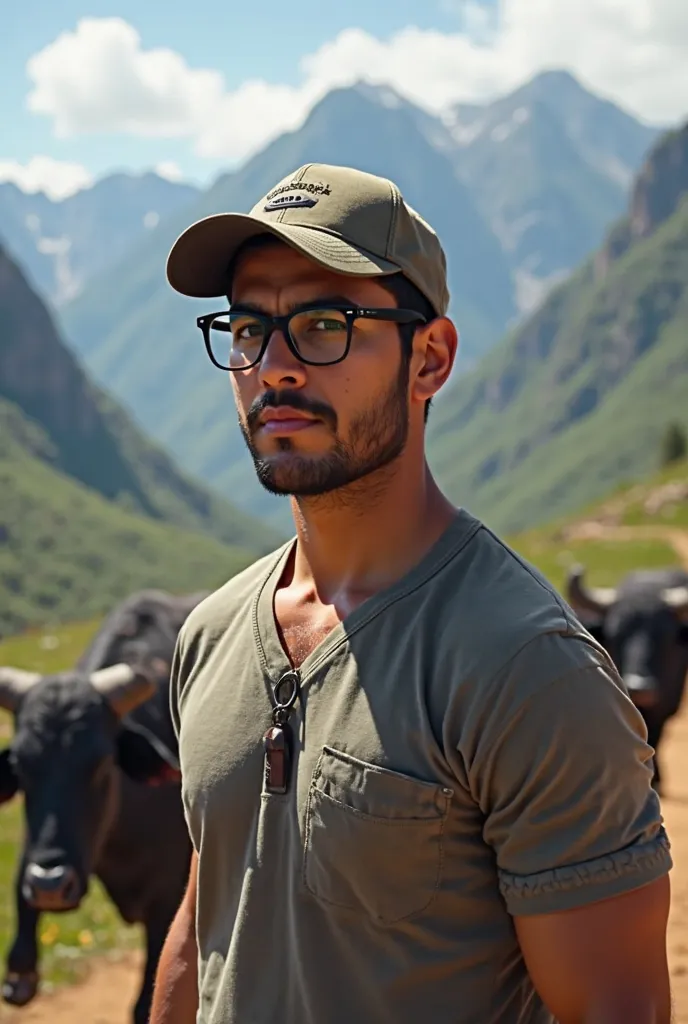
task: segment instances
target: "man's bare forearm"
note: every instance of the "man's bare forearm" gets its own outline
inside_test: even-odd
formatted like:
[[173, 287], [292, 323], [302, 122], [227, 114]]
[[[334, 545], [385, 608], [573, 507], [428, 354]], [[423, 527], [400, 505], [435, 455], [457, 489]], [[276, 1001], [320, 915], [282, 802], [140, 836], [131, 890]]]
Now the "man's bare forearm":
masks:
[[197, 949], [193, 927], [189, 928], [188, 914], [182, 908], [172, 924], [159, 961], [150, 1020], [150, 1024], [195, 1024], [198, 1001], [197, 966]]
[[627, 992], [604, 1000], [588, 1010], [580, 1024], [672, 1024], [671, 998], [669, 991], [660, 995], [650, 994], [646, 991], [638, 991], [630, 982]]
[[195, 853], [192, 861], [187, 892], [170, 928], [159, 961], [149, 1024], [195, 1024], [198, 1004], [197, 947], [195, 925], [197, 870], [197, 859]]

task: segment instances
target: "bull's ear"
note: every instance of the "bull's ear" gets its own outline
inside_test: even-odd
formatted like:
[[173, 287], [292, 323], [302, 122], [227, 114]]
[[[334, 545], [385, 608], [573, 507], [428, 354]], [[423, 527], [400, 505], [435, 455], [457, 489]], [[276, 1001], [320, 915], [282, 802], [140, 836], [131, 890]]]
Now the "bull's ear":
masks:
[[150, 731], [136, 723], [135, 729], [127, 725], [119, 730], [117, 741], [117, 758], [120, 768], [134, 781], [148, 785], [159, 785], [165, 782], [178, 782], [181, 777], [178, 761], [173, 753]]
[[17, 792], [19, 788], [18, 780], [10, 759], [10, 748], [0, 751], [0, 806], [12, 799]]

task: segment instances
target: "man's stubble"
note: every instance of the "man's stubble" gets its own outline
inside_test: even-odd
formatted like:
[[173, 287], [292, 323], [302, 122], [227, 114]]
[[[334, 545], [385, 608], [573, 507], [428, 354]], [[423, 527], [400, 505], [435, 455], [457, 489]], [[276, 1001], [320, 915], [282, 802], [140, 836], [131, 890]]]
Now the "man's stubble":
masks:
[[[402, 358], [398, 374], [384, 392], [372, 401], [370, 405], [352, 419], [349, 436], [346, 440], [338, 436], [336, 413], [331, 407], [309, 402], [298, 392], [267, 390], [250, 408], [246, 424], [239, 420], [240, 429], [253, 460], [259, 481], [268, 492], [277, 495], [291, 495], [297, 497], [316, 497], [348, 488], [358, 481], [391, 465], [404, 451], [408, 435], [408, 399], [409, 365], [407, 359]], [[301, 454], [292, 438], [279, 438], [276, 443], [281, 454], [276, 457], [260, 455], [253, 442], [253, 433], [257, 430], [260, 414], [266, 406], [287, 405], [320, 417], [334, 437], [334, 444], [326, 454], [310, 456]]]

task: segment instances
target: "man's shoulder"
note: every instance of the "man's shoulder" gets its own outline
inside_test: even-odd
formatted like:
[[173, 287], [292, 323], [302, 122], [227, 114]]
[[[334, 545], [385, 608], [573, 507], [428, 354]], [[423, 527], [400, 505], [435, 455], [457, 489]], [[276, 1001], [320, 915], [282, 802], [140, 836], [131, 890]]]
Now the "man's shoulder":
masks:
[[539, 570], [482, 522], [476, 520], [478, 526], [473, 532], [469, 542], [436, 578], [436, 585], [440, 600], [450, 614], [467, 627], [468, 634], [491, 644], [496, 636], [503, 638], [499, 648], [504, 650], [509, 636], [518, 644], [542, 633], [579, 631], [580, 624], [561, 594]]
[[488, 674], [494, 681], [516, 679], [525, 692], [586, 669], [601, 667], [614, 673], [607, 653], [582, 625], [564, 598], [542, 572], [483, 524], [477, 533], [465, 574], [466, 591], [460, 608], [468, 635], [480, 638], [474, 649], [476, 659], [475, 674], [486, 683], [484, 670], [489, 667]]
[[606, 660], [604, 651], [589, 635], [555, 586], [533, 565], [482, 522], [465, 547], [437, 578], [436, 600], [430, 602], [435, 642], [452, 661], [462, 679], [473, 679], [483, 695], [489, 692], [489, 682], [508, 675], [512, 666], [524, 666], [534, 677], [547, 678], [554, 674], [564, 674], [578, 666]]
[[253, 602], [259, 590], [293, 542], [290, 540], [268, 554], [259, 558], [206, 597], [192, 611], [187, 618], [182, 629], [182, 636], [188, 639], [206, 633], [224, 632], [238, 616], [243, 615]]

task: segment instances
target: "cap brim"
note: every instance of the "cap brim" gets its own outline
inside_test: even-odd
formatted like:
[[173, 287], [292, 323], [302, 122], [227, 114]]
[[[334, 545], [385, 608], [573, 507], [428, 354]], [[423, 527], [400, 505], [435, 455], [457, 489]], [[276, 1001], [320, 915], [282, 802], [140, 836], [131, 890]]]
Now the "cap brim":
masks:
[[173, 245], [168, 257], [166, 271], [168, 281], [176, 291], [191, 297], [206, 298], [226, 295], [228, 288], [228, 271], [230, 263], [240, 246], [251, 238], [264, 233], [272, 234], [325, 268], [347, 275], [358, 276], [371, 276], [391, 274], [402, 270], [398, 265], [355, 246], [324, 230], [292, 224], [270, 223], [248, 215], [227, 213], [210, 216], [195, 223], [182, 233]]

